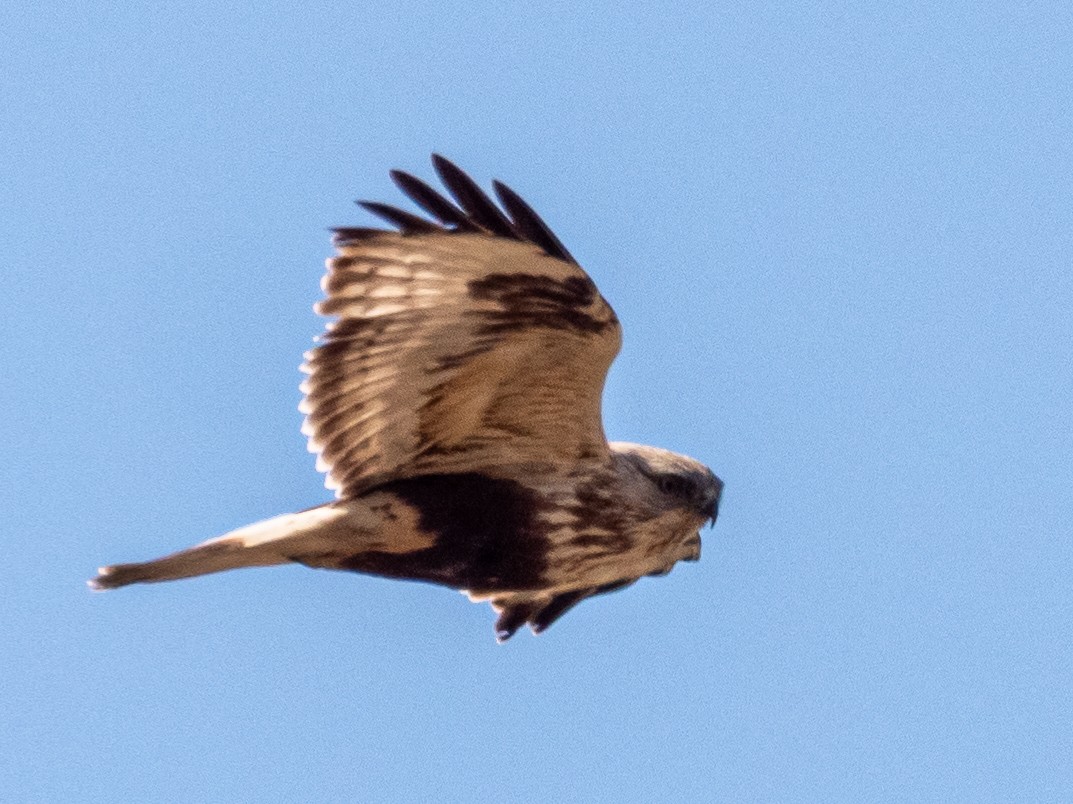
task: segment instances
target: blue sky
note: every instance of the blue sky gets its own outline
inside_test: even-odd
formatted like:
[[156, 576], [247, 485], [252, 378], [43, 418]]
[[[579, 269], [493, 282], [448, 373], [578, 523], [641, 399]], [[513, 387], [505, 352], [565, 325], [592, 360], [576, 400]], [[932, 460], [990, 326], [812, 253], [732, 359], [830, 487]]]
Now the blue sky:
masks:
[[[0, 798], [15, 801], [521, 801], [1070, 800], [1073, 796], [1073, 184], [1073, 13], [1068, 3], [680, 4], [672, 8], [409, 1], [392, 4], [22, 4], [0, 30], [3, 286], [0, 307], [4, 460], [0, 465], [5, 576], [0, 597]], [[297, 363], [322, 324], [312, 312], [331, 226], [369, 222], [351, 199], [400, 200], [386, 173], [394, 166], [431, 178], [428, 153], [444, 152], [483, 183], [500, 177], [530, 201], [592, 274], [625, 323], [625, 347], [610, 376], [604, 407], [609, 436], [679, 449], [708, 462], [726, 482], [723, 508], [699, 563], [582, 605], [544, 635], [494, 643], [491, 612], [441, 588], [296, 568], [262, 569], [93, 596], [83, 584], [100, 563], [151, 558], [247, 523], [328, 500], [299, 431]]]

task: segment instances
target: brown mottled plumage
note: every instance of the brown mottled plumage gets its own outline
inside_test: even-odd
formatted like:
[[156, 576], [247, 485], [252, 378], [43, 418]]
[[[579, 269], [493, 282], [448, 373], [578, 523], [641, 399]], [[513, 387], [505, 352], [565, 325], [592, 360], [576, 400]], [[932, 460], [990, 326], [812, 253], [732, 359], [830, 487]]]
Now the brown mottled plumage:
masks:
[[409, 174], [392, 171], [394, 181], [432, 220], [384, 204], [359, 202], [399, 230], [336, 229], [337, 257], [329, 260], [319, 312], [335, 318], [317, 347], [307, 354], [303, 429], [338, 500], [312, 509], [259, 522], [181, 552], [149, 562], [104, 567], [90, 584], [95, 590], [188, 577], [240, 567], [288, 563], [432, 582], [462, 590], [475, 600], [488, 600], [499, 614], [496, 636], [504, 641], [526, 622], [538, 634], [583, 598], [626, 587], [642, 576], [667, 573], [677, 561], [699, 559], [701, 524], [715, 520], [723, 484], [702, 463], [655, 447], [607, 442], [601, 423], [601, 397], [606, 373], [622, 342], [615, 312], [547, 226], [517, 194], [495, 181], [500, 209], [453, 163], [434, 155], [433, 164], [455, 202]]

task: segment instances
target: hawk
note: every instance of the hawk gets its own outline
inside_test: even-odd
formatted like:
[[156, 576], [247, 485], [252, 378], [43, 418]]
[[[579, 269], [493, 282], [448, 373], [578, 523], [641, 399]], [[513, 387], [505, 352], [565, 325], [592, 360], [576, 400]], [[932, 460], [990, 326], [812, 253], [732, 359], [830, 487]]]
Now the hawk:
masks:
[[601, 419], [601, 397], [607, 371], [621, 344], [620, 322], [591, 279], [532, 208], [503, 183], [492, 183], [499, 206], [453, 163], [435, 154], [432, 163], [453, 201], [410, 173], [391, 171], [394, 182], [429, 218], [377, 202], [358, 202], [394, 229], [344, 228], [333, 230], [337, 256], [328, 260], [318, 312], [333, 319], [304, 364], [303, 430], [337, 499], [307, 510], [267, 519], [157, 560], [103, 567], [89, 585], [98, 590], [190, 577], [243, 567], [290, 563], [440, 584], [463, 591], [474, 601], [488, 601], [497, 613], [496, 638], [503, 642], [525, 624], [539, 634], [582, 599], [627, 587], [643, 576], [667, 574], [679, 560], [694, 561], [701, 555], [700, 526], [716, 520], [723, 484], [703, 463], [663, 449], [627, 443], [607, 443]]

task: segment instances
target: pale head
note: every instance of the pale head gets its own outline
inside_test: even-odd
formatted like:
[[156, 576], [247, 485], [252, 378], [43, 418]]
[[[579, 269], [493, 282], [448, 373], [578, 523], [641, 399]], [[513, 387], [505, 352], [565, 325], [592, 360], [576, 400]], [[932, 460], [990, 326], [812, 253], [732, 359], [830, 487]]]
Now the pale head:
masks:
[[700, 556], [700, 529], [706, 522], [715, 525], [724, 484], [707, 466], [689, 457], [660, 448], [623, 442], [612, 442], [610, 446], [617, 466], [620, 482], [628, 486], [631, 495], [642, 503], [643, 508], [638, 513], [653, 526], [654, 549], [664, 554], [668, 560], [667, 571], [678, 560], [697, 560]]

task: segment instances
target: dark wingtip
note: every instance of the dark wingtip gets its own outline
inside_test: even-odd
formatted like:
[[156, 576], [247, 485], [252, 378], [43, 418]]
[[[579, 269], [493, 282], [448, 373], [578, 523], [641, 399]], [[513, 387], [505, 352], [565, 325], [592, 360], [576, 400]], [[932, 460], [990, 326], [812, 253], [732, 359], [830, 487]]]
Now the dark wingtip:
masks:
[[467, 174], [451, 161], [440, 155], [433, 153], [432, 158], [433, 166], [444, 185], [473, 222], [483, 229], [500, 236], [515, 239], [520, 239], [514, 227], [493, 202]]
[[460, 231], [472, 231], [476, 229], [464, 212], [425, 182], [413, 175], [401, 170], [392, 170], [389, 174], [398, 187], [416, 204], [439, 221], [443, 225], [452, 227]]
[[385, 230], [366, 227], [338, 227], [330, 230], [332, 233], [333, 246], [340, 247], [352, 243], [368, 240], [385, 234]]
[[[498, 206], [469, 176], [450, 160], [438, 153], [432, 153], [431, 158], [434, 169], [457, 204], [414, 175], [398, 169], [389, 170], [390, 177], [405, 195], [434, 220], [430, 220], [390, 205], [372, 201], [356, 201], [364, 209], [386, 221], [405, 234], [468, 232], [486, 232], [493, 235], [529, 242], [541, 248], [547, 255], [577, 264], [575, 260], [545, 223], [519, 195], [498, 180], [492, 182]], [[364, 227], [342, 227], [334, 229], [333, 243], [338, 246], [370, 239], [383, 231]]]
[[550, 255], [577, 264], [576, 260], [537, 213], [518, 194], [505, 184], [497, 180], [493, 180], [493, 188], [501, 203], [513, 220], [516, 229], [524, 239], [540, 246]]
[[371, 201], [359, 200], [354, 202], [367, 211], [391, 223], [404, 233], [426, 233], [443, 231], [442, 227], [426, 219], [390, 205]]

